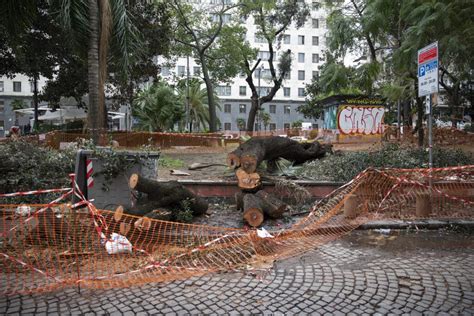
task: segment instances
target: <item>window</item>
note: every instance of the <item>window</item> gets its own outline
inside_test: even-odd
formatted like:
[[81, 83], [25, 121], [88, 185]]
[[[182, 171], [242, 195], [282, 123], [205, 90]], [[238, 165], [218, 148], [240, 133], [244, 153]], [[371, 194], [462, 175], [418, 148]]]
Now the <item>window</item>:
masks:
[[283, 43], [286, 44], [290, 44], [291, 40], [291, 36], [286, 34], [284, 35], [283, 36]]
[[322, 5], [318, 2], [320, 1], [315, 1], [313, 0], [312, 3], [312, 9], [314, 10], [318, 10], [321, 6]]
[[227, 113], [231, 113], [231, 104], [224, 104], [224, 112]]
[[230, 96], [231, 94], [231, 87], [229, 86], [217, 86], [215, 89], [217, 95], [220, 96]]
[[313, 78], [318, 78], [319, 76], [319, 71], [313, 71], [312, 74]]
[[313, 123], [312, 125], [312, 129], [318, 129], [319, 127], [317, 123]]
[[162, 67], [161, 68], [161, 75], [164, 76], [168, 76], [170, 75], [170, 71], [169, 67], [164, 66]]
[[[231, 19], [231, 15], [229, 14], [222, 14], [222, 18], [223, 24], [229, 23]], [[219, 14], [212, 14], [211, 17], [211, 21], [215, 23], [219, 23], [220, 21], [220, 19]]]
[[283, 88], [284, 96], [286, 97], [290, 97], [290, 89], [289, 87], [285, 87]]
[[284, 78], [284, 79], [289, 80], [291, 78], [291, 74], [289, 70], [288, 72], [285, 73]]
[[186, 69], [185, 66], [178, 66], [178, 68], [177, 75], [180, 76], [184, 76], [185, 74]]
[[4, 81], [0, 81], [0, 92], [4, 92]]
[[298, 53], [298, 62], [300, 63], [304, 63], [305, 59], [305, 54], [303, 53]]
[[298, 80], [305, 80], [305, 71], [303, 70], [299, 70], [298, 73]]
[[298, 35], [298, 44], [300, 45], [304, 45], [305, 43], [305, 37], [302, 35]]
[[271, 79], [272, 77], [270, 69], [265, 69], [257, 68], [255, 72], [254, 73], [254, 78], [258, 79], [260, 75], [261, 80], [262, 79]]
[[257, 58], [259, 58], [263, 61], [268, 61], [270, 56], [270, 52], [268, 51], [259, 51], [257, 55]]
[[21, 82], [14, 81], [13, 84], [13, 91], [16, 92], [21, 92]]
[[257, 88], [258, 94], [260, 97], [268, 95], [269, 91], [270, 93], [271, 87], [259, 87], [261, 88]]
[[242, 119], [238, 119], [237, 122], [237, 126], [239, 129], [240, 130], [245, 130], [246, 128], [246, 120]]
[[269, 113], [274, 114], [276, 113], [276, 105], [274, 104], [270, 104], [269, 107]]
[[275, 131], [276, 129], [276, 124], [274, 123], [270, 123], [269, 126], [270, 131]]
[[239, 95], [242, 96], [246, 96], [246, 86], [239, 86]]
[[224, 130], [228, 131], [231, 130], [231, 123], [224, 123]]
[[318, 19], [314, 19], [313, 17], [312, 22], [312, 27], [315, 28], [319, 28], [319, 21]]
[[240, 79], [241, 78], [245, 78], [247, 76], [246, 73], [241, 71], [239, 74]]
[[303, 88], [298, 88], [298, 96], [301, 97], [302, 97], [306, 96], [305, 89]]
[[284, 123], [284, 129], [286, 130], [290, 129], [290, 123]]
[[30, 81], [29, 84], [30, 82], [30, 92], [34, 93], [34, 82]]
[[201, 68], [198, 66], [193, 66], [193, 74], [196, 76], [200, 76], [201, 72]]
[[285, 105], [284, 108], [284, 114], [288, 114], [289, 115], [291, 111], [291, 107], [289, 105]]
[[317, 36], [312, 36], [312, 45], [314, 46], [318, 46], [319, 44], [319, 37]]
[[312, 62], [315, 63], [319, 63], [319, 54], [312, 54]]
[[4, 114], [4, 101], [0, 101], [0, 114]]
[[246, 113], [246, 104], [239, 104], [239, 113]]

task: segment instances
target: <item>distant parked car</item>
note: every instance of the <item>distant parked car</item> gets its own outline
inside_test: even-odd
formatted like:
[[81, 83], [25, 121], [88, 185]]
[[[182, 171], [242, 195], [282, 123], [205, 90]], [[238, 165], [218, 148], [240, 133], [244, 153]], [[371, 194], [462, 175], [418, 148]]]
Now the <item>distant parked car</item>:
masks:
[[290, 137], [290, 139], [295, 140], [299, 142], [304, 142], [308, 140], [306, 137], [302, 136], [292, 136], [294, 137]]

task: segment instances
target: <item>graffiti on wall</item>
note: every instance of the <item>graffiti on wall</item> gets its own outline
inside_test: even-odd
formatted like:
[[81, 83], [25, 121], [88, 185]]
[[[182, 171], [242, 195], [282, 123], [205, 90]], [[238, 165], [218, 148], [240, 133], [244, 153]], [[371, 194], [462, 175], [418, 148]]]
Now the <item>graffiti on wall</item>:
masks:
[[340, 106], [337, 118], [337, 123], [339, 130], [342, 134], [359, 134], [366, 135], [383, 134], [383, 118], [385, 110], [384, 107], [362, 106]]

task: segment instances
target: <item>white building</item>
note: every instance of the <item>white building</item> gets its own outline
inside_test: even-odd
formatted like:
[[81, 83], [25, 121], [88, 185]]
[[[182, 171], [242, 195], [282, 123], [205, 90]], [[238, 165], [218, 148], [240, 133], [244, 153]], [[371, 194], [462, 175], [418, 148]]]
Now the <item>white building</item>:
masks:
[[[29, 115], [14, 114], [12, 103], [16, 100], [22, 101], [26, 107], [33, 107], [33, 85], [29, 78], [25, 75], [18, 74], [11, 78], [4, 76], [0, 78], [0, 137], [5, 137], [5, 131], [7, 131], [14, 125], [24, 126], [28, 124], [30, 119]], [[46, 83], [46, 78], [41, 77], [38, 82], [38, 90], [40, 93]]]
[[[276, 57], [280, 51], [292, 50], [293, 58], [292, 67], [290, 75], [283, 83], [282, 87], [276, 94], [273, 101], [263, 104], [262, 108], [271, 115], [272, 120], [269, 126], [270, 131], [289, 128], [292, 122], [299, 120], [312, 123], [315, 128], [322, 126], [322, 121], [315, 121], [306, 118], [296, 110], [305, 101], [305, 86], [311, 82], [313, 76], [318, 76], [318, 67], [323, 63], [324, 53], [326, 49], [326, 42], [325, 38], [327, 31], [326, 24], [327, 10], [317, 1], [307, 0], [311, 13], [304, 26], [298, 29], [292, 26], [286, 32], [279, 48], [276, 52]], [[238, 131], [237, 122], [238, 117], [247, 120], [251, 104], [250, 101], [251, 91], [246, 82], [244, 76], [235, 77], [231, 84], [217, 86], [215, 90], [220, 99], [221, 110], [217, 114], [220, 121], [222, 130]], [[263, 69], [261, 73], [260, 88], [264, 91], [272, 86], [272, 82], [265, 79], [269, 77], [269, 66], [265, 60], [269, 57], [268, 44], [257, 35], [257, 27], [254, 22], [253, 17], [249, 17], [245, 22], [247, 33], [246, 38], [252, 46], [259, 49], [258, 58], [262, 59]], [[187, 58], [178, 58], [172, 68], [162, 66], [161, 75], [167, 79], [185, 77], [187, 73]], [[189, 71], [191, 76], [200, 76], [201, 67], [191, 58], [189, 62]], [[254, 83], [258, 86], [259, 70], [254, 73]], [[166, 64], [164, 60], [158, 59], [162, 63]], [[259, 130], [265, 128], [261, 124]], [[216, 3], [215, 0], [210, 0], [211, 3]], [[275, 66], [279, 63], [274, 61]]]

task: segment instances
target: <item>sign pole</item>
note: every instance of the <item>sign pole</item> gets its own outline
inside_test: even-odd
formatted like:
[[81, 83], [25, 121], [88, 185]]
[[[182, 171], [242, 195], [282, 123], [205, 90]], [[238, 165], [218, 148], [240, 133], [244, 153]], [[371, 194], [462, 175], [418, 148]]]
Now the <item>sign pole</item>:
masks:
[[428, 130], [429, 154], [429, 168], [432, 169], [433, 167], [433, 155], [432, 150], [433, 146], [432, 129], [432, 104], [433, 106], [432, 100], [433, 94], [430, 94], [429, 97], [429, 104], [428, 123]]

